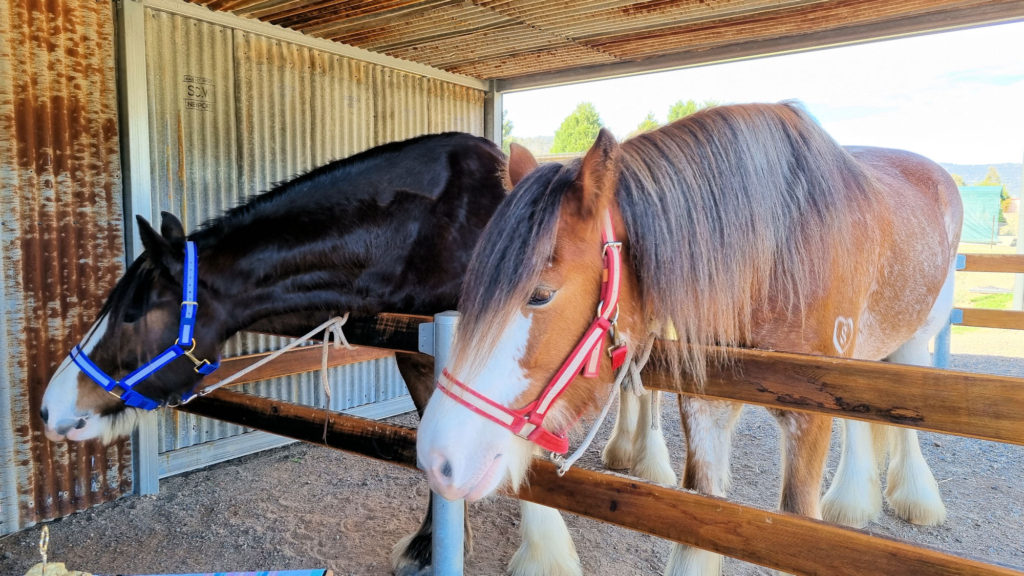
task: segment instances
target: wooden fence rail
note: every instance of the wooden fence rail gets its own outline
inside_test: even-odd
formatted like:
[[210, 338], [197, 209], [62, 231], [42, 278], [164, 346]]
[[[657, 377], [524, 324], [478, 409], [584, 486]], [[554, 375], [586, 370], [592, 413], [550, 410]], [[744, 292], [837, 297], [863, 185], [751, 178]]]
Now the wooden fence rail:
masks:
[[957, 271], [972, 272], [1024, 273], [1024, 254], [958, 254]]
[[[1024, 444], [1024, 379], [903, 365], [800, 354], [734, 348], [728, 354], [735, 359], [731, 367], [711, 369], [705, 389], [697, 391], [691, 381], [681, 381], [654, 364], [644, 370], [644, 384], [665, 391], [704, 395], [771, 407], [817, 412], [839, 417], [879, 422], [1015, 444]], [[296, 349], [240, 380], [238, 384], [318, 369], [322, 365], [319, 347]], [[382, 349], [361, 349], [355, 352], [331, 349], [329, 359], [330, 367], [386, 354]], [[250, 364], [263, 355], [223, 359], [220, 372], [222, 378]], [[430, 321], [429, 317], [403, 316], [390, 322], [412, 332], [419, 322]], [[217, 382], [212, 376], [203, 383]]]
[[[1024, 311], [979, 309], [973, 308], [956, 308], [953, 313], [950, 323], [960, 326], [982, 327], [991, 328], [1024, 330]], [[957, 259], [957, 271], [962, 272], [982, 272], [1015, 273], [1024, 274], [1024, 254], [958, 254]]]
[[[559, 478], [552, 463], [538, 462], [532, 467], [530, 483], [513, 496], [664, 538], [788, 572], [838, 575], [870, 574], [903, 575], [1022, 575], [1019, 571], [971, 559], [798, 516], [768, 511], [612, 473], [573, 469]], [[219, 390], [180, 408], [186, 411], [381, 460], [410, 468], [415, 467], [415, 430], [227, 390]]]

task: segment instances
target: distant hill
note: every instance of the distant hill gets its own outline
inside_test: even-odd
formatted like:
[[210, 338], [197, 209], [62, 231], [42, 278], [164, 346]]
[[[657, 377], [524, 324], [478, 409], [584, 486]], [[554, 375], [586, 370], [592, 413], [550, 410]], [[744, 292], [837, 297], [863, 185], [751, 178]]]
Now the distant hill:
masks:
[[543, 155], [548, 154], [553, 143], [554, 136], [534, 136], [524, 137], [512, 136], [511, 141], [522, 145], [535, 155]]
[[990, 166], [994, 166], [999, 173], [1001, 181], [1006, 186], [1008, 194], [1012, 197], [1021, 197], [1022, 187], [1022, 163], [984, 164], [957, 164], [941, 163], [939, 164], [951, 174], [956, 174], [962, 177], [967, 185], [974, 185], [984, 179]]

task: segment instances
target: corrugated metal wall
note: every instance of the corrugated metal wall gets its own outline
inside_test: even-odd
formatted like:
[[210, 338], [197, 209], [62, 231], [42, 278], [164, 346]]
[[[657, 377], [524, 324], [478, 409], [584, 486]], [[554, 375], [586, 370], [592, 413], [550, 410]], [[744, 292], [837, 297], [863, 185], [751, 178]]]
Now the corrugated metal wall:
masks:
[[[148, 77], [153, 209], [180, 214], [187, 230], [281, 181], [334, 159], [345, 157], [379, 144], [431, 132], [454, 130], [483, 134], [484, 92], [360, 61], [259, 34], [148, 8], [146, 12], [146, 56]], [[404, 385], [391, 358], [330, 370], [331, 408], [338, 410], [406, 395]], [[159, 447], [164, 452], [241, 434], [240, 427], [168, 410], [159, 417]], [[247, 385], [246, 391], [321, 406], [326, 402], [316, 373]], [[270, 350], [282, 345], [276, 338], [255, 335], [233, 339], [224, 353], [237, 354]]]
[[53, 444], [45, 439], [37, 412], [49, 375], [96, 315], [106, 291], [123, 272], [122, 197], [118, 144], [112, 9], [111, 2], [40, 2], [32, 0], [0, 0], [0, 262], [0, 288], [3, 292], [3, 313], [0, 319], [0, 535], [117, 497], [132, 488], [131, 455], [127, 441], [104, 447], [94, 442], [82, 444]]

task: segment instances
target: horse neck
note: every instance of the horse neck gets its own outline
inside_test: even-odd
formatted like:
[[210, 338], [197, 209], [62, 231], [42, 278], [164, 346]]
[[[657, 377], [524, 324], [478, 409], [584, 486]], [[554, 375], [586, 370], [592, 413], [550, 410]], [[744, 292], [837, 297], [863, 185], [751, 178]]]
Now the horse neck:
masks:
[[[225, 217], [218, 226], [195, 235], [200, 248], [201, 278], [224, 311], [224, 336], [247, 329], [298, 335], [330, 317], [348, 312], [365, 316], [382, 312], [429, 313], [455, 306], [463, 268], [480, 225], [455, 222], [444, 213], [447, 199], [436, 200], [405, 183], [392, 183], [382, 190], [379, 177], [367, 183], [347, 174], [344, 187], [315, 185], [274, 202], [253, 203], [244, 217]], [[443, 225], [446, 233], [440, 241], [431, 231]]]

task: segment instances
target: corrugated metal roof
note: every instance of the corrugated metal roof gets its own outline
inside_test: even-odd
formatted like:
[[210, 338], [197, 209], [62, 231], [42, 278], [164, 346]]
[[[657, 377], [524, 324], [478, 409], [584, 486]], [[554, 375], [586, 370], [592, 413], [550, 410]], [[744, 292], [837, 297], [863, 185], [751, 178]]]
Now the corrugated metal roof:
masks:
[[55, 444], [45, 439], [38, 414], [44, 389], [52, 372], [99, 309], [107, 287], [112, 286], [123, 271], [122, 206], [115, 81], [112, 3], [107, 2], [53, 3], [34, 0], [8, 0], [0, 3], [0, 174], [0, 212], [3, 216], [0, 232], [0, 288], [3, 298], [3, 313], [0, 317], [0, 488], [0, 534], [12, 532], [42, 520], [55, 518], [115, 498], [132, 488], [130, 446], [125, 440], [105, 447], [96, 442]]
[[1022, 2], [1006, 0], [742, 0], [664, 0], [630, 1], [598, 0], [388, 0], [383, 2], [326, 0], [192, 0], [210, 8], [260, 20], [323, 38], [477, 78], [507, 80], [587, 67], [642, 63], [659, 58], [652, 66], [661, 65], [669, 56], [683, 56], [688, 63], [791, 49], [942, 29], [1024, 17]]

